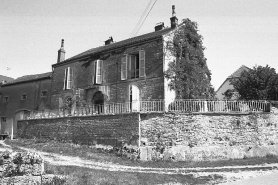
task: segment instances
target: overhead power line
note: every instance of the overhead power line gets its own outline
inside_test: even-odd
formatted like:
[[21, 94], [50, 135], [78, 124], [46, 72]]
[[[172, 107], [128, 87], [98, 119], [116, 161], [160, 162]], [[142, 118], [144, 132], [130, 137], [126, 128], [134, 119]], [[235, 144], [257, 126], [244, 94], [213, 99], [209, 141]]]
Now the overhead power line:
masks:
[[[134, 30], [136, 30], [132, 32], [131, 37], [136, 36], [138, 32], [144, 23], [150, 12], [154, 6], [157, 0], [155, 0], [152, 6], [148, 12], [146, 16], [144, 15], [149, 6], [152, 1], [153, 0], [150, 0], [150, 1], [148, 5], [143, 13], [136, 26]], [[144, 16], [146, 17], [144, 19], [141, 23], [141, 21]], [[138, 24], [139, 26], [139, 27], [137, 26]]]
[[142, 20], [145, 15], [151, 4], [152, 0], [150, 0], [148, 4], [140, 18], [133, 30], [130, 36], [131, 37], [132, 37], [138, 28], [138, 27], [140, 24]]

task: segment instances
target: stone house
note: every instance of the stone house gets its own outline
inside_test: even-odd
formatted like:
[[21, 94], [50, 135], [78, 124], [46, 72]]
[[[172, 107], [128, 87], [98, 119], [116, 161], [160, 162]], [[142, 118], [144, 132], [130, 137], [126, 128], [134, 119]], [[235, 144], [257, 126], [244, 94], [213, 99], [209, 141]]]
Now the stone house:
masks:
[[95, 48], [90, 49], [84, 52], [65, 60], [64, 42], [62, 39], [61, 47], [58, 53], [58, 59], [56, 64], [52, 65], [53, 71], [52, 81], [51, 102], [52, 109], [57, 109], [61, 108], [68, 102], [74, 101], [80, 98], [85, 101], [87, 105], [101, 105], [105, 103], [120, 103], [129, 102], [132, 110], [137, 110], [136, 102], [159, 99], [166, 100], [166, 104], [175, 98], [175, 92], [169, 89], [167, 81], [164, 77], [164, 72], [168, 66], [168, 62], [171, 61], [171, 57], [167, 57], [165, 53], [165, 42], [171, 35], [172, 31], [178, 27], [178, 20], [175, 14], [174, 5], [172, 8], [173, 14], [170, 19], [171, 27], [164, 28], [164, 23], [160, 23], [155, 26], [154, 32], [149, 33], [124, 40], [118, 42], [114, 42], [112, 37], [105, 41], [105, 45]]
[[28, 75], [21, 77], [9, 82], [7, 82], [1, 86], [0, 91], [1, 98], [0, 101], [0, 116], [1, 120], [0, 131], [1, 134], [7, 133], [12, 134], [15, 138], [16, 136], [17, 120], [23, 119], [30, 114], [30, 111], [37, 110], [44, 110], [50, 108], [50, 98], [49, 94], [51, 91], [51, 80], [52, 72], [47, 73], [34, 75]]
[[234, 73], [229, 76], [228, 77], [221, 85], [217, 90], [216, 93], [216, 97], [220, 100], [224, 99], [224, 94], [227, 90], [232, 89], [230, 90], [234, 89], [233, 85], [231, 84], [231, 80], [234, 79], [239, 78], [241, 74], [243, 71], [247, 71], [251, 69], [249, 68], [244, 65], [241, 66], [241, 67], [237, 69]]
[[175, 97], [175, 91], [169, 89], [168, 82], [164, 76], [164, 72], [168, 67], [168, 63], [174, 58], [167, 54], [166, 43], [172, 36], [173, 31], [179, 27], [178, 20], [175, 14], [175, 6], [172, 6], [172, 17], [170, 17], [170, 27], [164, 27], [164, 23], [157, 24], [153, 32], [123, 40], [118, 42], [114, 42], [112, 37], [105, 41], [105, 45], [96, 48], [90, 49], [77, 55], [67, 59], [65, 58], [64, 39], [61, 43], [61, 47], [58, 51], [58, 56], [57, 63], [52, 65], [52, 72], [41, 74], [24, 76], [2, 85], [1, 92], [0, 108], [1, 126], [1, 133], [9, 133], [16, 137], [17, 119], [23, 119], [32, 111], [52, 110], [51, 111], [61, 110], [66, 104], [75, 102], [71, 105], [76, 106], [77, 101], [81, 102], [87, 105], [102, 105], [108, 103], [124, 103], [128, 106], [130, 111], [138, 111], [138, 101], [163, 100], [166, 108]]

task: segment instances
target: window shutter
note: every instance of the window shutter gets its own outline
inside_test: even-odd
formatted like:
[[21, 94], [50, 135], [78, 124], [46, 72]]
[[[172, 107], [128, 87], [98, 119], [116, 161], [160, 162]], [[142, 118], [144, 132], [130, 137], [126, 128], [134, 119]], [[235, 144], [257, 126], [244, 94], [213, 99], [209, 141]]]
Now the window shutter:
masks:
[[107, 96], [108, 96], [107, 100], [110, 100], [110, 86], [107, 86]]
[[67, 72], [68, 72], [67, 79], [67, 89], [72, 89], [73, 83], [73, 69], [70, 67], [68, 67]]
[[96, 65], [96, 84], [101, 84], [102, 80], [102, 69], [103, 61], [101, 60], [97, 60]]
[[140, 50], [139, 53], [139, 77], [145, 77], [145, 51], [144, 50]]
[[65, 70], [64, 81], [64, 85], [63, 89], [66, 90], [67, 88], [67, 79], [68, 71], [67, 73], [68, 69], [67, 67]]
[[102, 82], [105, 83], [106, 83], [106, 78], [107, 72], [106, 74], [106, 69], [104, 61], [102, 63]]
[[128, 55], [124, 55], [126, 56], [122, 57], [121, 66], [121, 80], [126, 80], [127, 78], [127, 63]]
[[92, 79], [92, 83], [95, 84], [96, 68], [96, 61], [94, 61], [93, 64], [93, 68]]

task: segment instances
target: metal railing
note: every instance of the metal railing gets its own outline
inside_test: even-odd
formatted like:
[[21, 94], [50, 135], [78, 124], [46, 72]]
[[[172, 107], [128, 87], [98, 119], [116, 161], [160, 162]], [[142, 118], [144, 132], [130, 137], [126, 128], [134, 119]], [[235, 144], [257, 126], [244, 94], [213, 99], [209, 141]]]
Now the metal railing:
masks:
[[150, 112], [172, 112], [185, 113], [220, 112], [236, 112], [240, 113], [247, 112], [270, 112], [270, 103], [266, 101], [224, 101], [202, 100], [176, 100], [168, 105], [166, 105], [164, 100], [151, 100], [149, 101], [137, 101], [121, 103], [106, 103], [102, 105], [94, 105], [83, 107], [79, 107], [68, 109], [49, 110], [39, 111], [31, 111], [29, 119], [37, 119], [58, 117], [81, 116], [86, 116], [108, 114], [121, 114], [135, 112], [147, 113]]

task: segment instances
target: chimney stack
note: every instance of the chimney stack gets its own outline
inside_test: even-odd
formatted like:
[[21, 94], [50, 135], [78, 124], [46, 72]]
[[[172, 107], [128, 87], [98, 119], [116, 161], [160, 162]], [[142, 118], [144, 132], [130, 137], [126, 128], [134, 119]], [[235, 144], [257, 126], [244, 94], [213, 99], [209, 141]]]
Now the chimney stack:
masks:
[[164, 22], [159, 22], [161, 23], [157, 23], [155, 27], [155, 31], [157, 31], [161, 30], [165, 28], [164, 26]]
[[105, 45], [109, 45], [109, 44], [113, 43], [113, 39], [111, 35], [108, 40], [105, 41]]
[[64, 39], [62, 39], [61, 42], [61, 47], [58, 51], [58, 56], [57, 63], [59, 63], [65, 60], [65, 56], [64, 43]]
[[175, 6], [176, 5], [172, 5], [172, 17], [170, 18], [171, 26], [172, 30], [174, 27], [175, 29], [178, 24], [178, 18], [176, 17]]

